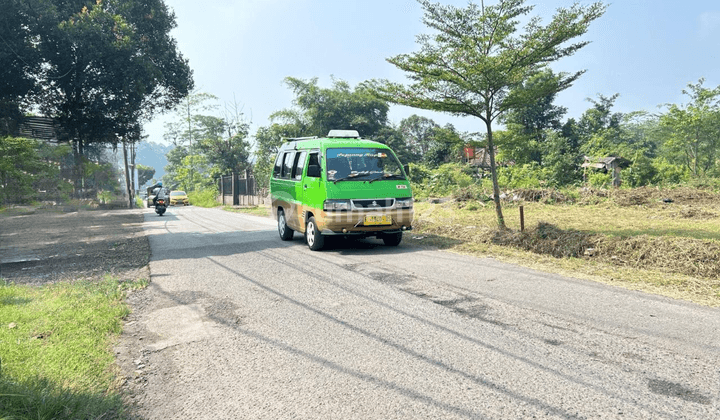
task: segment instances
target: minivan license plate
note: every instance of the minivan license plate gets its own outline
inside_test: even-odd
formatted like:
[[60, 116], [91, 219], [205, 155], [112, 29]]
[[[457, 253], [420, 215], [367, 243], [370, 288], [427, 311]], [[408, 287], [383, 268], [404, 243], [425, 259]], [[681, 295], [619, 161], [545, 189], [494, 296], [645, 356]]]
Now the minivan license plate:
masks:
[[392, 224], [392, 217], [387, 215], [366, 215], [364, 221], [364, 225], [388, 225]]

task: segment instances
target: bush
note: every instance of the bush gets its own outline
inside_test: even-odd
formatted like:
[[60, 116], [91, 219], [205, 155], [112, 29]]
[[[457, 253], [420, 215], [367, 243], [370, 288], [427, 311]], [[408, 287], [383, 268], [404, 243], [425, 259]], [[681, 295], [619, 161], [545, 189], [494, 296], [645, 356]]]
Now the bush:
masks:
[[541, 188], [545, 186], [548, 175], [545, 170], [538, 165], [534, 163], [515, 166], [497, 168], [498, 176], [498, 183], [501, 188], [506, 188], [510, 189], [519, 188]]
[[590, 186], [596, 188], [610, 188], [612, 185], [612, 175], [609, 173], [605, 173], [598, 171], [589, 171], [587, 177], [587, 181]]
[[690, 172], [685, 166], [669, 163], [666, 159], [662, 158], [663, 159], [658, 159], [653, 162], [653, 166], [657, 173], [657, 183], [663, 185], [679, 184], [688, 181], [690, 178]]
[[220, 205], [217, 201], [218, 192], [216, 187], [209, 188], [188, 192], [188, 196], [190, 204], [196, 206], [209, 208], [216, 207]]

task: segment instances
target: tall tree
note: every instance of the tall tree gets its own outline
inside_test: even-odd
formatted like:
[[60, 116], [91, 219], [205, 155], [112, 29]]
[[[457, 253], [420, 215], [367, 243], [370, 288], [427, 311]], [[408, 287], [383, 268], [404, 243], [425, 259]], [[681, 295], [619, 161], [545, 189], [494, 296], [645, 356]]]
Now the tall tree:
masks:
[[669, 111], [660, 118], [661, 125], [669, 131], [669, 137], [665, 144], [665, 148], [675, 155], [691, 171], [693, 176], [697, 178], [705, 174], [717, 165], [717, 159], [720, 155], [720, 86], [710, 89], [703, 87], [704, 79], [700, 79], [698, 83], [694, 84], [690, 83], [682, 92], [690, 98], [690, 103], [683, 105], [667, 105]]
[[153, 178], [155, 174], [156, 170], [152, 167], [140, 164], [137, 164], [136, 166], [138, 173], [138, 187], [142, 186]]
[[400, 122], [399, 129], [404, 136], [410, 151], [420, 157], [423, 157], [429, 150], [432, 145], [432, 141], [434, 130], [439, 127], [432, 119], [416, 115], [412, 115], [404, 119]]
[[32, 41], [32, 34], [29, 29], [31, 21], [29, 12], [31, 8], [29, 2], [17, 0], [0, 0], [0, 54], [0, 136], [12, 134], [17, 130], [17, 123], [21, 118], [26, 104], [24, 99], [35, 89], [34, 75], [40, 70], [40, 58]]
[[[502, 121], [506, 127], [508, 132], [504, 142], [498, 145], [503, 151], [505, 159], [513, 160], [517, 164], [528, 164], [534, 162], [543, 165], [543, 151], [549, 130], [558, 130], [561, 126], [561, 120], [567, 110], [563, 107], [554, 105], [554, 101], [557, 93], [551, 89], [549, 93], [533, 102], [527, 103], [510, 110], [502, 117]], [[530, 78], [515, 89], [522, 90], [536, 90], [539, 85], [547, 83], [556, 84], [556, 76], [551, 70], [547, 69]], [[521, 91], [514, 94], [522, 95]]]
[[431, 35], [425, 34], [417, 36], [421, 51], [388, 58], [389, 62], [408, 73], [413, 83], [407, 86], [387, 81], [370, 82], [379, 97], [390, 102], [462, 116], [475, 116], [485, 123], [498, 225], [505, 229], [505, 222], [502, 214], [494, 151], [493, 122], [507, 111], [532, 102], [569, 87], [584, 71], [571, 74], [560, 73], [553, 83], [543, 83], [532, 89], [516, 89], [533, 76], [546, 69], [549, 63], [573, 54], [589, 42], [567, 43], [571, 40], [584, 34], [592, 21], [602, 16], [607, 6], [598, 2], [586, 7], [575, 4], [569, 8], [560, 8], [547, 26], [543, 26], [539, 17], [531, 17], [520, 34], [518, 17], [529, 14], [534, 7], [524, 5], [524, 0], [500, 0], [496, 5], [488, 6], [471, 3], [464, 9], [419, 0], [425, 12], [423, 22], [435, 32]]
[[115, 143], [122, 138], [139, 141], [142, 123], [156, 113], [169, 110], [188, 93], [192, 86], [192, 74], [187, 61], [180, 54], [169, 32], [176, 26], [174, 15], [161, 0], [50, 0], [36, 3], [29, 26], [31, 38], [36, 44], [43, 63], [36, 80], [40, 86], [36, 100], [45, 114], [58, 119], [69, 135], [70, 139], [77, 142], [79, 155], [85, 142]]
[[361, 136], [368, 138], [372, 137], [387, 124], [388, 103], [374, 96], [369, 90], [361, 85], [352, 90], [347, 82], [333, 78], [332, 88], [322, 88], [318, 86], [316, 77], [308, 81], [291, 77], [286, 77], [285, 82], [295, 95], [294, 104], [298, 109], [297, 113], [291, 112], [278, 113], [277, 117], [285, 123], [296, 123], [295, 119], [299, 119], [307, 129], [306, 135], [326, 136], [330, 129], [348, 129], [357, 130]]

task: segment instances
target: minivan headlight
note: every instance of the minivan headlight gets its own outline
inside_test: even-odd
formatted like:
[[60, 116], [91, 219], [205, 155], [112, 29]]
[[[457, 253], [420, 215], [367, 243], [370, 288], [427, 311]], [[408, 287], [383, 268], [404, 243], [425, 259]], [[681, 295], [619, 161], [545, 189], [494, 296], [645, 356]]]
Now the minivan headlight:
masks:
[[326, 211], [346, 211], [350, 210], [350, 200], [341, 200], [329, 199], [324, 201], [323, 210]]
[[413, 199], [411, 198], [397, 198], [395, 202], [396, 208], [405, 209], [409, 209], [413, 207]]

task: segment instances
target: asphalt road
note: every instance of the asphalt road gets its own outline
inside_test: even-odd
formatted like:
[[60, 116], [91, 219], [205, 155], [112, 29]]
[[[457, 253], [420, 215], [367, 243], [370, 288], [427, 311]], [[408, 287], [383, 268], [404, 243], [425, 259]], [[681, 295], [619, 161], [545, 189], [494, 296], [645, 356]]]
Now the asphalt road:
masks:
[[373, 239], [349, 242], [331, 242], [328, 250], [311, 253], [298, 233], [292, 242], [280, 241], [274, 220], [201, 207], [172, 208], [161, 218], [147, 208], [144, 225], [152, 246], [150, 287], [145, 291], [146, 303], [135, 314], [143, 350], [137, 363], [143, 384], [136, 399], [140, 416], [147, 419], [519, 419], [529, 418], [720, 419], [720, 311], [665, 298], [535, 271], [494, 261], [401, 245], [392, 249]]

